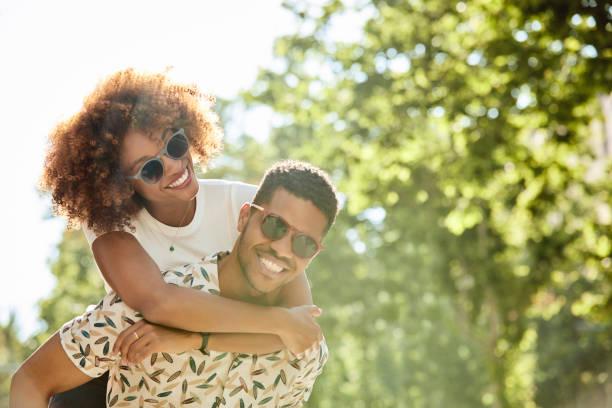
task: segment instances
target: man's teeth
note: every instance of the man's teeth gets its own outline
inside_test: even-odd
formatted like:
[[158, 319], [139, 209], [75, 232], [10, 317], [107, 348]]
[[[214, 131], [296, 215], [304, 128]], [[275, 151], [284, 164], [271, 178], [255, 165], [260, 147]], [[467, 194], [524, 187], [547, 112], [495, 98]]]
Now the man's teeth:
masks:
[[276, 273], [282, 272], [283, 268], [283, 267], [265, 258], [260, 258], [261, 261], [264, 266], [268, 269]]
[[188, 169], [185, 169], [185, 171], [181, 177], [177, 180], [168, 186], [168, 187], [173, 188], [178, 186], [182, 184], [187, 178], [189, 174]]

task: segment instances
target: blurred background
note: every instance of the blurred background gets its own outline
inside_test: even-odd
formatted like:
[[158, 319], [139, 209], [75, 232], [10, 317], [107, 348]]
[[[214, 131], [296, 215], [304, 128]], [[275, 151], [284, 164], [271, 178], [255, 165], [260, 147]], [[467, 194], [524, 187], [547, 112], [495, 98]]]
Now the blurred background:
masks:
[[4, 0], [0, 5], [0, 123], [4, 132], [2, 223], [3, 276], [0, 291], [0, 405], [6, 405], [10, 374], [44, 339], [103, 295], [101, 280], [81, 231], [64, 232], [65, 222], [52, 216], [50, 200], [36, 192], [48, 132], [57, 121], [73, 114], [99, 78], [128, 65], [159, 72], [172, 65], [171, 74], [216, 95], [226, 135], [224, 151], [201, 176], [257, 182], [267, 166], [281, 158], [308, 160], [329, 172], [342, 194], [344, 208], [308, 273], [316, 304], [325, 310], [320, 320], [332, 354], [307, 406], [314, 407], [612, 407], [612, 95], [612, 4], [599, 0], [493, 0], [279, 1], [173, 2], [53, 2]]

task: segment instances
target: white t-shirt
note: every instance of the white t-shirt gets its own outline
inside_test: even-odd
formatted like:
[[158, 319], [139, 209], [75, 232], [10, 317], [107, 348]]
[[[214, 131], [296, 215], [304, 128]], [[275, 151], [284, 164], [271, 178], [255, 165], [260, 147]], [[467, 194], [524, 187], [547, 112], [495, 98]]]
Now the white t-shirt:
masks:
[[[136, 229], [133, 234], [161, 271], [166, 270], [178, 265], [196, 262], [204, 257], [220, 251], [231, 250], [238, 236], [237, 225], [240, 207], [246, 202], [251, 202], [258, 187], [248, 184], [223, 180], [199, 179], [199, 190], [196, 197], [196, 209], [192, 221], [184, 227], [172, 227], [158, 221], [144, 208], [133, 217], [132, 224]], [[83, 230], [90, 246], [97, 236], [90, 230], [84, 226]], [[108, 293], [112, 290], [105, 280], [105, 288]], [[169, 251], [172, 244], [174, 251]]]

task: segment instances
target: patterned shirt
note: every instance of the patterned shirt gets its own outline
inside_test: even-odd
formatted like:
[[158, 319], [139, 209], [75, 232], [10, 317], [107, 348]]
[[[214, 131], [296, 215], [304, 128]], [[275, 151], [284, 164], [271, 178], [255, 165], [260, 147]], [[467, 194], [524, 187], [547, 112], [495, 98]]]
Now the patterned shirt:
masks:
[[[321, 342], [316, 349], [305, 354], [302, 359], [298, 359], [286, 349], [263, 355], [224, 352], [191, 350], [179, 354], [167, 353], [154, 353], [146, 360], [132, 367], [120, 365], [120, 357], [111, 358], [109, 354], [112, 344], [123, 330], [142, 318], [141, 314], [128, 307], [115, 293], [111, 292], [93, 309], [63, 325], [60, 332], [62, 346], [73, 363], [88, 376], [97, 377], [109, 370], [106, 401], [107, 407], [178, 407], [188, 405], [218, 408], [223, 407], [298, 407], [303, 405], [310, 395], [315, 380], [327, 360], [328, 352], [325, 342]], [[163, 272], [164, 279], [167, 283], [196, 289], [219, 295], [219, 283], [215, 255], [194, 264], [188, 264]]]

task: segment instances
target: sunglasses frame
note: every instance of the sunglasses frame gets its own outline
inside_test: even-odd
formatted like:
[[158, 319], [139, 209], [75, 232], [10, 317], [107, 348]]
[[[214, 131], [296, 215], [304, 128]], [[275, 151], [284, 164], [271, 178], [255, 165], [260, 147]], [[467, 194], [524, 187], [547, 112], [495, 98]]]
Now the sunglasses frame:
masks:
[[[136, 175], [132, 176], [126, 176], [127, 179], [132, 180], [139, 180], [148, 185], [151, 186], [155, 185], [160, 182], [163, 177], [165, 173], [165, 167], [161, 158], [164, 155], [174, 160], [179, 160], [183, 158], [188, 154], [190, 145], [189, 139], [185, 133], [183, 128], [179, 128], [179, 129], [173, 132], [167, 139], [163, 149], [153, 158], [149, 159], [144, 163], [140, 167]], [[171, 140], [178, 135], [182, 135], [186, 139], [187, 143], [187, 148], [185, 152], [182, 156], [178, 157], [174, 157], [168, 154], [168, 146]], [[142, 172], [145, 166], [151, 162], [158, 162], [161, 164], [162, 172], [160, 179], [152, 183], [147, 182], [142, 175]], [[164, 134], [168, 133], [168, 131], [174, 131], [170, 128], [164, 131]]]
[[[254, 203], [247, 203], [250, 208], [254, 208], [258, 210], [263, 212], [263, 216], [259, 222], [262, 234], [268, 239], [272, 241], [276, 241], [281, 239], [285, 237], [289, 232], [293, 232], [291, 239], [291, 248], [294, 255], [301, 259], [310, 259], [315, 257], [321, 250], [325, 249], [318, 240], [307, 234], [306, 234], [294, 227], [289, 223], [281, 216], [266, 209]], [[277, 217], [286, 225], [287, 231], [280, 237], [276, 239], [271, 238], [264, 232], [263, 227], [264, 220], [271, 215]], [[305, 236], [313, 240], [317, 245], [317, 250], [311, 256], [307, 257], [303, 257], [299, 255], [295, 252], [294, 245], [294, 239], [301, 235]]]

